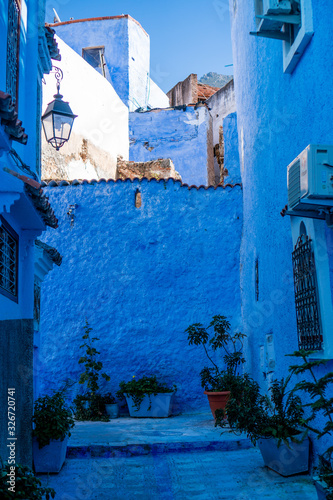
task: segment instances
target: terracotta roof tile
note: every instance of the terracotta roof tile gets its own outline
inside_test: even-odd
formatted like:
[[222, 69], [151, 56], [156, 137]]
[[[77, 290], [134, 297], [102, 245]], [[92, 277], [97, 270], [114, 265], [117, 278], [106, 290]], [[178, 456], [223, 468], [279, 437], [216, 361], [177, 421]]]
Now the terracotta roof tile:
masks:
[[124, 179], [118, 179], [116, 180], [112, 179], [104, 180], [106, 179], [78, 180], [66, 181], [44, 180], [42, 183], [42, 187], [65, 187], [71, 185], [75, 186], [80, 185], [91, 185], [103, 183], [113, 183], [115, 184], [124, 182], [128, 182], [132, 183], [145, 181], [151, 183], [151, 182], [162, 183], [169, 182], [171, 181], [175, 184], [179, 184], [183, 188], [200, 190], [199, 189], [209, 190], [207, 189], [227, 188], [242, 187], [242, 183], [228, 184], [219, 184], [216, 186], [206, 186], [202, 185], [198, 186], [192, 185], [191, 186], [173, 178], [163, 179], [157, 179], [153, 178], [149, 179], [145, 177], [141, 178], [142, 179], [137, 178], [131, 179], [130, 178]]
[[213, 87], [209, 85], [198, 82], [197, 86], [198, 96], [198, 100], [204, 99], [206, 100], [207, 99], [216, 93], [216, 92], [220, 90], [219, 88]]

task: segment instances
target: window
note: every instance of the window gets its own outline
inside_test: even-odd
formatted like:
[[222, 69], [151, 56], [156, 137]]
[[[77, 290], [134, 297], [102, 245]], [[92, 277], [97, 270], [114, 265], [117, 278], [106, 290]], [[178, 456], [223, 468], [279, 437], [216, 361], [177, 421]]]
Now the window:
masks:
[[320, 322], [319, 305], [315, 260], [312, 241], [306, 234], [304, 222], [301, 228], [302, 232], [298, 239], [292, 255], [294, 277], [296, 312], [298, 336], [299, 349], [311, 350], [315, 351], [322, 350], [323, 336]]
[[283, 40], [283, 67], [285, 73], [292, 73], [310, 40], [313, 34], [312, 4], [312, 0], [254, 0], [257, 29], [257, 31], [250, 34], [274, 39]]
[[104, 53], [104, 46], [99, 47], [91, 47], [82, 49], [82, 56], [84, 60], [100, 73], [106, 78], [106, 65]]
[[255, 299], [257, 303], [259, 300], [259, 259], [257, 258], [255, 262]]
[[18, 292], [17, 282], [18, 270], [18, 236], [0, 215], [0, 293], [17, 302]]
[[14, 103], [15, 103], [17, 108], [18, 90], [19, 57], [20, 33], [20, 14], [21, 0], [8, 0], [8, 20], [7, 43], [6, 75], [6, 92], [10, 94]]

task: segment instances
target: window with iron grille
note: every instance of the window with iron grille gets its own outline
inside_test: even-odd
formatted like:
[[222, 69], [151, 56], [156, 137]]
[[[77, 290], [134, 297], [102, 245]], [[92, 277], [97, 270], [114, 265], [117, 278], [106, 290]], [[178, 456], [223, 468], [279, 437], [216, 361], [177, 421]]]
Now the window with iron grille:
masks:
[[297, 241], [295, 248], [292, 255], [294, 278], [297, 325], [299, 348], [307, 350], [322, 350], [323, 346], [323, 341], [319, 310], [319, 303], [315, 262], [312, 241], [307, 235], [301, 234]]
[[11, 95], [13, 102], [17, 104], [18, 94], [18, 84], [19, 62], [20, 29], [20, 18], [21, 0], [8, 0], [8, 20], [7, 43], [6, 75], [6, 92]]
[[17, 302], [18, 294], [17, 280], [18, 272], [18, 236], [8, 224], [4, 220], [0, 215], [0, 293]]

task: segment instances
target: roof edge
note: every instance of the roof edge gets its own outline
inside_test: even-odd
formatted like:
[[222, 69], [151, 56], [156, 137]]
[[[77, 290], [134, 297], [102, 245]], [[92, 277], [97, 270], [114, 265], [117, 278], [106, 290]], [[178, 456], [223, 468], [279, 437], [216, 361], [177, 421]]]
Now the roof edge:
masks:
[[46, 26], [52, 28], [60, 26], [65, 25], [73, 24], [82, 22], [97, 21], [109, 20], [118, 19], [128, 19], [136, 23], [143, 31], [146, 35], [146, 36], [150, 36], [148, 34], [139, 22], [131, 16], [127, 14], [128, 15], [109, 16], [105, 16], [93, 18], [87, 18], [76, 20], [72, 20], [56, 23], [46, 23]]
[[180, 187], [185, 188], [189, 190], [194, 189], [198, 190], [202, 189], [207, 190], [209, 189], [228, 188], [240, 187], [242, 189], [242, 183], [229, 184], [231, 183], [223, 184], [221, 183], [215, 186], [213, 185], [206, 186], [202, 185], [198, 186], [194, 185], [189, 185], [171, 177], [167, 178], [159, 179], [143, 177], [142, 178], [136, 177], [133, 179], [128, 178], [124, 179], [101, 179], [97, 180], [95, 179], [89, 180], [85, 179], [79, 180], [80, 179], [70, 180], [44, 180], [42, 183], [42, 187], [65, 187], [70, 186], [85, 185], [89, 184], [92, 185], [104, 183], [112, 183], [116, 184], [118, 183], [129, 182], [133, 183], [136, 181], [140, 182], [145, 181], [149, 182], [164, 183], [171, 181], [180, 185]]

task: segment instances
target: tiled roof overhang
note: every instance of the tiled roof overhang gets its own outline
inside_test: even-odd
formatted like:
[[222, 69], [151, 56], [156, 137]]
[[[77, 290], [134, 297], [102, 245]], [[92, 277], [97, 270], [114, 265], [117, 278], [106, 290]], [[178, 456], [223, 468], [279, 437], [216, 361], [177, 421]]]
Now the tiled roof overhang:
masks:
[[46, 225], [52, 228], [58, 228], [58, 221], [50, 204], [47, 197], [44, 194], [42, 189], [37, 189], [25, 183], [25, 191], [27, 195], [28, 195], [37, 211], [40, 215], [45, 224]]
[[58, 266], [60, 266], [62, 262], [62, 257], [60, 253], [54, 248], [39, 240], [35, 240], [35, 246], [44, 250], [49, 256], [52, 261]]
[[10, 139], [22, 144], [26, 144], [28, 139], [27, 133], [25, 135], [25, 130], [22, 126], [22, 122], [18, 119], [18, 115], [15, 108], [11, 95], [0, 90], [0, 117], [1, 125], [3, 125], [6, 133], [8, 134]]
[[45, 28], [45, 34], [49, 51], [51, 59], [53, 59], [59, 61], [61, 60], [61, 57], [57, 42], [55, 38], [55, 30], [46, 25]]

